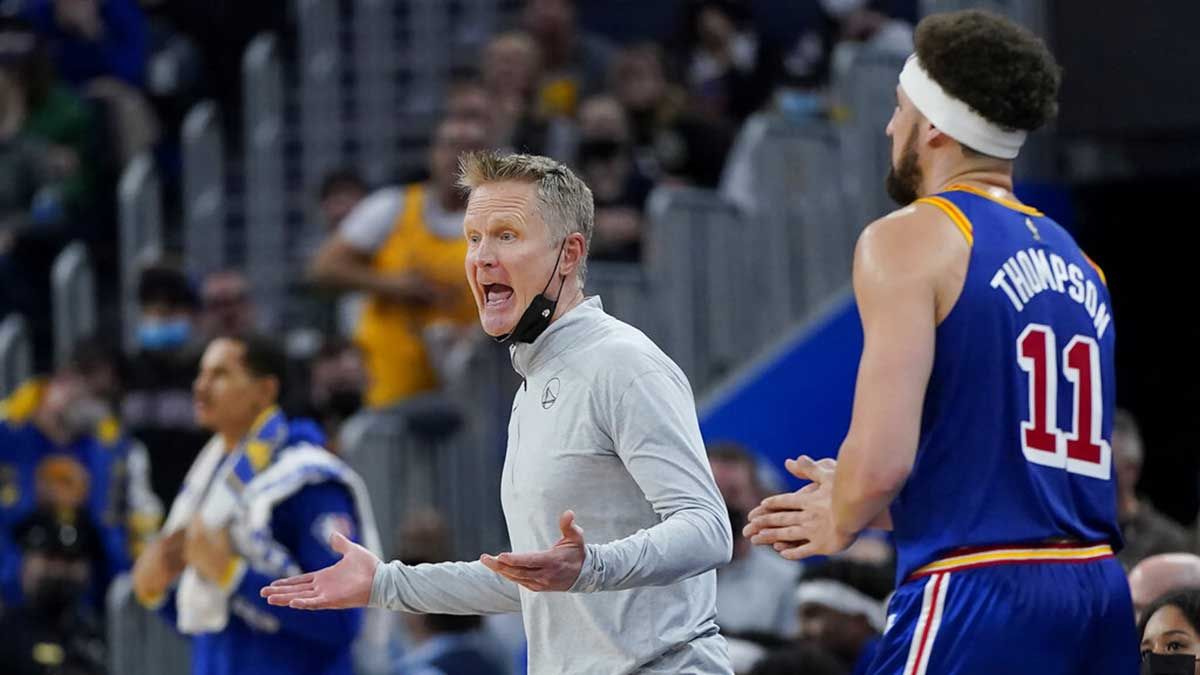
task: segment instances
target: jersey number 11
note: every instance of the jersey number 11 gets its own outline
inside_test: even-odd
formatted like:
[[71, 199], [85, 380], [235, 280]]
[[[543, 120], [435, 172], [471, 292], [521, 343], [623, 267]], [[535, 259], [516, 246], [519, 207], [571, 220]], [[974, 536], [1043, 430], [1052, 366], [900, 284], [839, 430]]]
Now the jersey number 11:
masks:
[[1073, 384], [1073, 419], [1070, 433], [1057, 427], [1058, 392], [1058, 366], [1055, 334], [1049, 326], [1034, 323], [1027, 326], [1017, 339], [1018, 366], [1028, 373], [1029, 391], [1029, 419], [1021, 423], [1021, 441], [1024, 454], [1028, 461], [1041, 465], [1065, 469], [1072, 473], [1106, 480], [1110, 479], [1111, 447], [1101, 436], [1103, 407], [1101, 385], [1099, 345], [1092, 337], [1080, 335], [1073, 336], [1062, 351], [1062, 367], [1065, 378]]

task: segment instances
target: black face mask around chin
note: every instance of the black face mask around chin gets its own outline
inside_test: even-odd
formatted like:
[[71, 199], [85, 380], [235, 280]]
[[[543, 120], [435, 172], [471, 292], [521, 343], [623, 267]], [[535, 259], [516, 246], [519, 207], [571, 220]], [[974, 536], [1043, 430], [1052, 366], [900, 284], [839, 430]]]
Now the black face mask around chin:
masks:
[[1196, 657], [1188, 654], [1168, 654], [1148, 653], [1143, 656], [1140, 675], [1194, 675]]
[[533, 343], [548, 327], [554, 315], [565, 281], [566, 276], [562, 277], [559, 290], [554, 301], [545, 295], [557, 272], [562, 252], [565, 248], [565, 239], [564, 239], [553, 271], [542, 292], [535, 297], [524, 312], [511, 332], [503, 336], [493, 339], [500, 344], [510, 339], [516, 342]]

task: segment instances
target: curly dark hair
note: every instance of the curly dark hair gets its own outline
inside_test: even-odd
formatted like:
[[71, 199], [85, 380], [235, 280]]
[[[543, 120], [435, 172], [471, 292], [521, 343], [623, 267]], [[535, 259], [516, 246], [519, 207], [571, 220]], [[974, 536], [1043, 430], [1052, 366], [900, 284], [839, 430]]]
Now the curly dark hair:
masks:
[[950, 95], [962, 101], [991, 122], [1007, 129], [1033, 131], [1053, 119], [1057, 112], [1057, 97], [1062, 71], [1042, 40], [1026, 29], [999, 15], [982, 10], [967, 10], [932, 15], [922, 20], [916, 28], [914, 39], [917, 57], [930, 76]]

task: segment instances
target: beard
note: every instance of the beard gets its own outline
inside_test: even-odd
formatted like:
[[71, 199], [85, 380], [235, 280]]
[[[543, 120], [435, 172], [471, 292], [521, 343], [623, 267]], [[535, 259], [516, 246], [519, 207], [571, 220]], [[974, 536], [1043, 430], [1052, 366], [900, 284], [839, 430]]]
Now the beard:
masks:
[[885, 186], [889, 197], [900, 206], [907, 206], [919, 198], [919, 192], [923, 177], [918, 161], [915, 145], [917, 129], [914, 125], [900, 157], [899, 161], [890, 168], [885, 180]]

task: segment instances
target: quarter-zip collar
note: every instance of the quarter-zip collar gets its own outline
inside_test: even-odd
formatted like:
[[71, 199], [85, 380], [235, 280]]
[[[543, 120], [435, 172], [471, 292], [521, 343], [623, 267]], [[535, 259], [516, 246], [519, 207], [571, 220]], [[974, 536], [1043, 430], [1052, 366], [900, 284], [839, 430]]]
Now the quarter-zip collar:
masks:
[[517, 343], [510, 346], [510, 353], [514, 369], [526, 380], [542, 365], [561, 352], [579, 342], [598, 326], [599, 320], [605, 316], [600, 296], [592, 296], [587, 298], [553, 322], [533, 343]]

